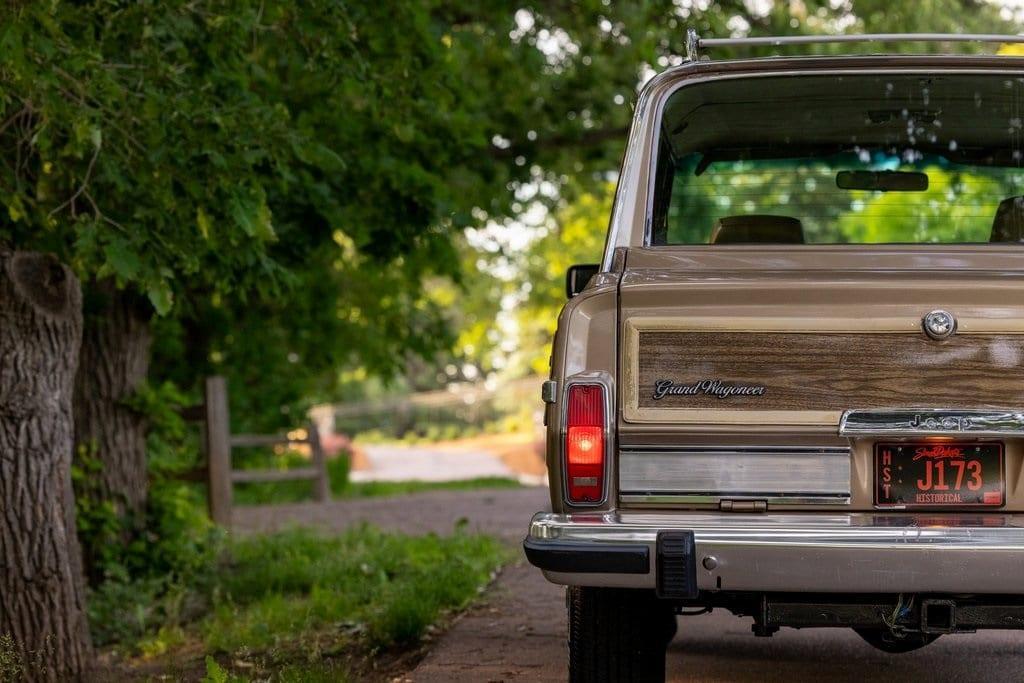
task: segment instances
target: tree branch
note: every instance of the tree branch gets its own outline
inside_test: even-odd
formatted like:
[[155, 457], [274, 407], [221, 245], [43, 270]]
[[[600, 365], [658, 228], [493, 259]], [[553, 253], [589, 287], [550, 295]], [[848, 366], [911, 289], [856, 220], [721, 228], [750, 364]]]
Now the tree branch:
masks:
[[90, 181], [94, 166], [99, 154], [101, 147], [97, 145], [88, 166], [81, 186], [74, 192], [70, 198], [47, 214], [48, 219], [69, 205], [72, 207], [72, 214], [74, 217], [74, 203], [77, 199], [86, 189]]

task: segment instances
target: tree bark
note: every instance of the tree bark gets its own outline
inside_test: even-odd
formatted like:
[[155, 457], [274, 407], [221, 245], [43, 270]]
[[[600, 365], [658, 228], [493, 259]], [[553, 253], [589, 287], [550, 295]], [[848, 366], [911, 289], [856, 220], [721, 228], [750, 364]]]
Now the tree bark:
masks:
[[80, 288], [73, 274], [54, 258], [32, 253], [0, 251], [0, 635], [10, 635], [19, 651], [25, 678], [36, 680], [72, 680], [81, 676], [90, 661], [91, 651], [74, 520], [74, 502], [70, 474], [73, 442], [72, 395], [82, 331]]
[[137, 295], [116, 289], [111, 282], [96, 283], [87, 291], [79, 369], [75, 383], [74, 407], [76, 452], [79, 457], [92, 457], [98, 461], [99, 469], [90, 473], [84, 491], [96, 500], [110, 502], [119, 514], [138, 517], [145, 507], [148, 491], [146, 459], [146, 417], [126, 403], [146, 380], [149, 366], [151, 343], [150, 323], [151, 309]]

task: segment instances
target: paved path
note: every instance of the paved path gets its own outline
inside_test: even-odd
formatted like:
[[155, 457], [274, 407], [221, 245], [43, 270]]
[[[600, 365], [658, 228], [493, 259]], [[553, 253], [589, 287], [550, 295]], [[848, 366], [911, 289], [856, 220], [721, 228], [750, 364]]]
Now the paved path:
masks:
[[[751, 621], [719, 610], [710, 615], [681, 619], [679, 633], [668, 652], [668, 680], [678, 682], [698, 681], [854, 683], [876, 680], [937, 683], [941, 681], [1024, 681], [1024, 632], [992, 631], [972, 635], [946, 636], [919, 652], [893, 656], [876, 651], [847, 629], [783, 630], [770, 639], [755, 638], [750, 632]], [[454, 681], [565, 681], [566, 673], [564, 589], [546, 583], [538, 572], [521, 560], [506, 569], [484, 597], [445, 633], [407, 680], [426, 683]], [[363, 521], [411, 533], [448, 532], [462, 518], [470, 528], [501, 536], [512, 544], [519, 543], [532, 513], [547, 506], [547, 491], [538, 488], [467, 492], [432, 492], [396, 498], [236, 509], [236, 527], [243, 530], [270, 529], [302, 523], [334, 530]]]
[[499, 456], [485, 452], [470, 452], [422, 447], [410, 447], [385, 444], [370, 444], [361, 446], [369, 465], [369, 469], [352, 471], [351, 476], [352, 481], [447, 481], [472, 479], [482, 477], [514, 477], [515, 473], [507, 467]]
[[408, 679], [417, 683], [444, 683], [450, 681], [564, 681], [566, 677], [566, 627], [564, 589], [545, 582], [537, 570], [523, 560], [505, 569], [482, 601], [468, 611], [436, 644]]

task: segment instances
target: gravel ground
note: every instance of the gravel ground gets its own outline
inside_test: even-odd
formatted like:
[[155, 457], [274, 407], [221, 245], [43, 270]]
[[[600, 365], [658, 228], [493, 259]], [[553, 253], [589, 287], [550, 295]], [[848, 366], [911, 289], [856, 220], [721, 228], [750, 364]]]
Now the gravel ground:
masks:
[[519, 488], [466, 491], [431, 491], [399, 496], [334, 501], [322, 504], [313, 502], [260, 506], [238, 506], [233, 511], [233, 529], [240, 532], [269, 531], [296, 526], [309, 526], [338, 532], [354, 524], [365, 522], [382, 528], [412, 534], [434, 533], [449, 534], [461, 522], [470, 530], [502, 537], [518, 544], [526, 534], [529, 522], [534, 513], [549, 506], [547, 489], [539, 487]]

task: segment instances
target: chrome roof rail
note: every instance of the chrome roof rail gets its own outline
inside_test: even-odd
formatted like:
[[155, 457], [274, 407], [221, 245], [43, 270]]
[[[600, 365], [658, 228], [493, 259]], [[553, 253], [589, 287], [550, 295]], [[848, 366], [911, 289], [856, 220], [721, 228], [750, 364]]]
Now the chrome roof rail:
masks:
[[860, 34], [838, 34], [773, 36], [734, 38], [701, 38], [694, 29], [688, 29], [686, 39], [686, 54], [689, 61], [699, 61], [702, 56], [702, 49], [718, 47], [741, 47], [774, 46], [866, 42], [886, 43], [897, 42], [964, 42], [987, 43], [1024, 43], [1024, 35], [976, 34], [910, 33]]

